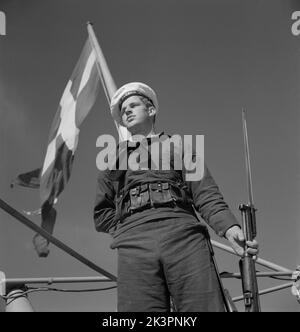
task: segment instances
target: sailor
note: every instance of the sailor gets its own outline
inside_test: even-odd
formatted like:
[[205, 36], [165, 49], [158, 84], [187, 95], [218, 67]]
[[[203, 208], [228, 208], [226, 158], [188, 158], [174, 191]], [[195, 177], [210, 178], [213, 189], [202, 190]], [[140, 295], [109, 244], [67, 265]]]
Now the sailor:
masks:
[[[226, 237], [238, 255], [244, 256], [245, 239], [241, 227], [225, 201], [207, 166], [204, 166], [201, 178], [191, 181], [186, 178], [186, 168], [176, 169], [175, 159], [179, 156], [184, 161], [184, 153], [175, 147], [171, 152], [169, 169], [162, 169], [161, 164], [153, 166], [153, 156], [154, 146], [160, 146], [159, 161], [168, 151], [163, 151], [167, 144], [162, 144], [172, 136], [154, 132], [155, 120], [159, 109], [157, 96], [153, 89], [144, 83], [134, 82], [125, 85], [116, 91], [111, 101], [111, 112], [114, 119], [131, 133], [131, 140], [119, 144], [119, 157], [114, 167], [103, 171], [99, 171], [94, 212], [95, 227], [97, 231], [111, 234], [113, 238], [111, 248], [118, 250], [118, 311], [123, 312], [165, 312], [170, 311], [170, 296], [178, 312], [224, 311], [224, 303], [207, 240], [207, 228], [199, 220], [198, 215], [221, 237]], [[247, 241], [247, 252], [251, 255], [258, 255], [258, 242], [254, 241]], [[127, 162], [127, 168], [119, 167], [139, 150], [133, 160], [138, 160], [139, 169], [133, 169]], [[144, 155], [140, 150], [147, 151]]]

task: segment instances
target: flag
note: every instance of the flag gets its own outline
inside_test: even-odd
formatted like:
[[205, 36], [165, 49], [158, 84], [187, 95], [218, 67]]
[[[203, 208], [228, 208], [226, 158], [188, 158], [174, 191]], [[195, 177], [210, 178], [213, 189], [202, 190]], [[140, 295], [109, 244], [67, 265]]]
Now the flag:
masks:
[[[40, 191], [42, 227], [50, 233], [53, 232], [56, 216], [56, 212], [53, 207], [59, 195], [64, 189], [71, 175], [72, 166], [74, 159], [74, 155], [77, 147], [80, 129], [80, 126], [88, 114], [95, 102], [97, 96], [99, 85], [99, 76], [96, 61], [96, 54], [88, 38], [86, 42], [75, 68], [66, 86], [62, 96], [55, 116], [53, 120], [49, 135], [47, 149], [43, 165], [41, 169], [19, 175], [14, 183], [30, 187], [37, 186], [37, 174], [39, 177], [39, 185]], [[41, 235], [36, 234], [33, 241], [39, 256], [44, 257], [48, 255], [48, 242]]]
[[41, 168], [39, 168], [32, 171], [18, 175], [16, 179], [12, 181], [10, 186], [11, 186], [12, 189], [15, 185], [32, 188], [39, 188], [40, 186], [40, 178]]

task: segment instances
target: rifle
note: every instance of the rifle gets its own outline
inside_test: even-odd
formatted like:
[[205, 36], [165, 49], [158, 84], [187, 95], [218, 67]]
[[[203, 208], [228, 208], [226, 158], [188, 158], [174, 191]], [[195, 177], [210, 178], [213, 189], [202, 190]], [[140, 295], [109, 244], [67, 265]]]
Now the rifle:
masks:
[[223, 300], [226, 313], [227, 312], [237, 312], [237, 309], [227, 289], [226, 288], [225, 289], [221, 280], [220, 273], [219, 273], [215, 257], [213, 247], [211, 243], [210, 236], [207, 228], [205, 227], [206, 238], [209, 250], [210, 251], [212, 260], [216, 274]]
[[[243, 129], [244, 139], [245, 155], [247, 179], [247, 183], [249, 202], [248, 204], [240, 204], [239, 208], [241, 212], [242, 216], [243, 229], [244, 231], [246, 241], [251, 241], [255, 238], [257, 234], [256, 227], [256, 210], [253, 203], [253, 199], [252, 184], [250, 162], [248, 139], [247, 131], [246, 116], [244, 108], [242, 111]], [[261, 311], [260, 306], [258, 289], [255, 265], [255, 262], [252, 256], [247, 253], [247, 246], [245, 242], [245, 252], [244, 257], [240, 258], [239, 264], [242, 281], [242, 286], [244, 299], [245, 309], [246, 312], [257, 312]]]

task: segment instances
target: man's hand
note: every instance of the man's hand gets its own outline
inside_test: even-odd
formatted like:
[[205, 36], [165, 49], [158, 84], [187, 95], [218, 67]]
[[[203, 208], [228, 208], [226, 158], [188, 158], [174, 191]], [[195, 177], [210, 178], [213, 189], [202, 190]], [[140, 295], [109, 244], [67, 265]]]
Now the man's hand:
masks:
[[[245, 242], [245, 238], [244, 234], [242, 230], [239, 226], [233, 226], [227, 230], [225, 234], [226, 239], [229, 241], [232, 247], [237, 254], [242, 257], [246, 253], [244, 252]], [[254, 260], [255, 258], [256, 260], [259, 249], [258, 251], [258, 244], [256, 240], [252, 240], [254, 241], [246, 241], [247, 249], [247, 253], [253, 256]]]

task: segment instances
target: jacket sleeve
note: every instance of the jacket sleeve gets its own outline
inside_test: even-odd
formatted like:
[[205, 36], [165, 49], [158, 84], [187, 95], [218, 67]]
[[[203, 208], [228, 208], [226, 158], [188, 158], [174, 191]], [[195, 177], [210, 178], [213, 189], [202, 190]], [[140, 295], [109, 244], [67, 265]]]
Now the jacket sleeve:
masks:
[[113, 183], [110, 179], [107, 171], [100, 171], [98, 175], [96, 192], [96, 196], [94, 210], [94, 217], [95, 227], [98, 232], [112, 233], [115, 226], [117, 222], [115, 219], [116, 214], [115, 201], [116, 192]]
[[190, 191], [192, 194], [195, 207], [205, 221], [220, 237], [224, 236], [224, 235], [229, 228], [235, 225], [239, 225], [239, 223], [224, 200], [224, 199], [218, 187], [208, 169], [205, 164], [203, 175], [200, 181], [187, 181], [188, 186], [190, 187]]

